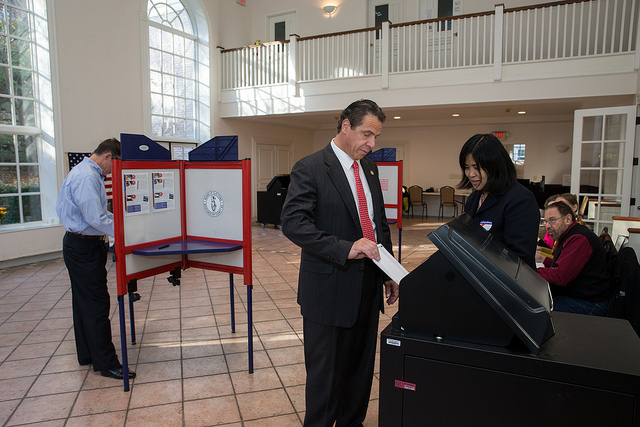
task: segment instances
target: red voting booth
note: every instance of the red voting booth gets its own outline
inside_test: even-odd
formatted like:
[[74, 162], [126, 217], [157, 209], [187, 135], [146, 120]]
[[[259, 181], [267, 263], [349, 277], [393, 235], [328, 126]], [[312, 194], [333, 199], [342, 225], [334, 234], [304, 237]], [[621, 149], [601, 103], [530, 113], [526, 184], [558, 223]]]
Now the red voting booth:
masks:
[[367, 157], [374, 161], [378, 169], [380, 182], [383, 195], [386, 216], [389, 224], [396, 223], [399, 234], [398, 250], [397, 259], [401, 261], [402, 221], [402, 191], [403, 161], [396, 161], [396, 152], [395, 148], [382, 148], [368, 154]]
[[180, 271], [192, 267], [229, 273], [231, 316], [231, 329], [235, 332], [234, 288], [233, 274], [242, 275], [247, 292], [248, 348], [248, 370], [253, 373], [251, 216], [251, 180], [250, 159], [237, 161], [237, 137], [217, 137], [190, 152], [190, 161], [172, 160], [168, 150], [143, 135], [121, 134], [122, 160], [114, 160], [112, 169], [115, 240], [114, 244], [125, 391], [129, 389], [124, 296], [128, 294], [132, 344], [136, 343], [133, 301], [137, 299], [137, 280], [167, 272], [171, 273], [169, 280], [174, 286], [180, 284]]

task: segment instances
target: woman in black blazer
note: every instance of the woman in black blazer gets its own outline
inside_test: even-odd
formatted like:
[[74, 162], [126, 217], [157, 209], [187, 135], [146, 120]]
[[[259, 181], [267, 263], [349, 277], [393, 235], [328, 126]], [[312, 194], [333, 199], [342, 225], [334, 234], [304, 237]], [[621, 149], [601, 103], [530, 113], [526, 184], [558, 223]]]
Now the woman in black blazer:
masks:
[[465, 206], [465, 211], [496, 238], [535, 270], [535, 257], [540, 219], [540, 212], [533, 193], [517, 182], [515, 166], [501, 142], [492, 134], [476, 134], [467, 141], [460, 151], [459, 163], [464, 176], [457, 188], [474, 190], [467, 200]]

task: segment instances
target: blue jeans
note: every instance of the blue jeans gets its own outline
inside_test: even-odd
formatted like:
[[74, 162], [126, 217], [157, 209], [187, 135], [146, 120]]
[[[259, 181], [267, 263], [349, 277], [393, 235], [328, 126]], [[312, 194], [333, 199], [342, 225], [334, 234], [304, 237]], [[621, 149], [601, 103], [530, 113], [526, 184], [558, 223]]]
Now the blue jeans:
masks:
[[584, 314], [589, 315], [602, 316], [606, 316], [607, 313], [608, 301], [600, 302], [592, 302], [567, 296], [557, 296], [553, 298], [553, 311]]

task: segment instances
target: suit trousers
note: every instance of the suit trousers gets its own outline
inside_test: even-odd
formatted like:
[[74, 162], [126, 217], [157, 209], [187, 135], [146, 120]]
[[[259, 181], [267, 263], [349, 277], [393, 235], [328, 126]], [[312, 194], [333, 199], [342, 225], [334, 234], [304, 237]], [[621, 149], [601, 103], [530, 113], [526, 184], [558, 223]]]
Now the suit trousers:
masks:
[[107, 244], [101, 240], [89, 240], [70, 236], [67, 232], [63, 239], [63, 258], [69, 274], [72, 291], [72, 304], [75, 338], [78, 361], [81, 365], [92, 363], [95, 371], [112, 369], [120, 366], [112, 340], [111, 324], [109, 316], [110, 310], [110, 298], [107, 285], [107, 279], [106, 262], [108, 250]]
[[381, 289], [376, 268], [370, 260], [365, 265], [365, 272], [362, 284], [362, 296], [357, 320], [353, 327], [347, 328], [324, 325], [303, 318], [305, 365], [307, 374], [305, 395], [306, 411], [304, 426], [313, 426], [332, 427], [335, 421], [335, 427], [360, 426], [365, 419], [370, 396], [375, 361]]

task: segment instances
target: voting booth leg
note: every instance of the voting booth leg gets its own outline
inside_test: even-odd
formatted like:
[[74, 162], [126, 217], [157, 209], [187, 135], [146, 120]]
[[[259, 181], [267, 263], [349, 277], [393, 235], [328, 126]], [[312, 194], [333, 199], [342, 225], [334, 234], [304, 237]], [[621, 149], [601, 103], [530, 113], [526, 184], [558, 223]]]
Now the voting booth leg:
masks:
[[249, 373], [253, 373], [253, 340], [252, 317], [252, 291], [253, 285], [247, 285], [247, 308], [248, 330], [248, 361]]
[[229, 273], [230, 291], [230, 299], [231, 321], [231, 332], [235, 334], [235, 320], [234, 299], [234, 290], [233, 273]]
[[126, 339], [125, 317], [124, 310], [124, 296], [119, 294], [118, 298], [119, 312], [120, 326], [121, 344], [122, 360], [122, 364], [124, 384], [124, 392], [129, 391], [128, 364], [127, 346]]
[[401, 256], [402, 238], [402, 228], [399, 228], [398, 231], [398, 262], [401, 262]]
[[134, 300], [131, 296], [131, 294], [127, 294], [129, 295], [129, 307], [130, 319], [130, 323], [131, 341], [132, 345], [136, 345], [136, 340], [134, 312]]

